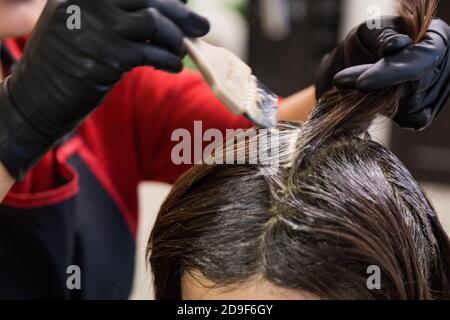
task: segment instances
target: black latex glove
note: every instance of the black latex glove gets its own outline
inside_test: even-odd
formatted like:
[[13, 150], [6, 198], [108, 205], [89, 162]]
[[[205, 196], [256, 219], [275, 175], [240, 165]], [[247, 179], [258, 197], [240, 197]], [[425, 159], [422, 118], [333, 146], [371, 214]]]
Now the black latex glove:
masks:
[[[63, 137], [77, 127], [102, 101], [107, 94], [125, 73], [138, 66], [147, 65], [173, 72], [182, 70], [182, 57], [185, 52], [182, 36], [197, 37], [205, 35], [209, 30], [208, 21], [190, 11], [179, 0], [49, 0], [20, 62], [14, 72], [0, 87], [0, 159], [13, 177], [19, 179], [50, 149]], [[69, 30], [66, 25], [68, 15], [67, 7], [71, 5], [78, 5], [81, 9], [81, 30]]]
[[435, 119], [445, 105], [450, 95], [450, 64], [449, 51], [450, 27], [440, 19], [433, 20], [431, 27], [422, 41], [415, 45], [409, 37], [401, 33], [402, 28], [398, 18], [394, 17], [382, 17], [381, 29], [369, 30], [366, 23], [353, 30], [342, 44], [337, 47], [330, 56], [325, 59], [320, 69], [316, 85], [318, 98], [334, 85], [339, 89], [354, 89], [364, 92], [376, 91], [403, 83], [410, 83], [411, 89], [406, 97], [401, 100], [399, 111], [394, 120], [402, 127], [418, 130], [428, 127]]

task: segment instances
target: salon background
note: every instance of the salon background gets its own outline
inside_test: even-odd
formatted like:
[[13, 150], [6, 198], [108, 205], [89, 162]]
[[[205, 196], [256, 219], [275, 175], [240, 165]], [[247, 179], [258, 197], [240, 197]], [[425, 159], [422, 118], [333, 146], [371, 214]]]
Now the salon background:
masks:
[[[208, 41], [229, 48], [249, 63], [254, 69], [256, 74], [278, 94], [286, 96], [310, 85], [313, 81], [315, 72], [322, 56], [331, 50], [335, 45], [350, 29], [374, 15], [393, 13], [392, 0], [201, 0], [190, 0], [190, 5], [196, 10], [209, 17], [212, 24], [212, 31], [208, 36]], [[389, 146], [407, 166], [422, 184], [430, 196], [446, 230], [450, 233], [450, 141], [449, 137], [450, 109], [448, 107], [431, 128], [422, 133], [412, 133], [397, 129], [388, 121], [381, 119], [373, 125], [372, 133], [376, 139]], [[144, 253], [149, 232], [162, 202], [170, 190], [170, 186], [158, 183], [148, 182], [140, 186], [140, 225], [138, 234], [135, 283], [131, 299], [145, 299], [152, 298], [152, 291], [149, 274], [145, 267]], [[450, 22], [450, 1], [441, 1], [438, 16]], [[192, 67], [191, 63], [187, 58], [186, 65]], [[292, 75], [301, 75], [293, 79]]]

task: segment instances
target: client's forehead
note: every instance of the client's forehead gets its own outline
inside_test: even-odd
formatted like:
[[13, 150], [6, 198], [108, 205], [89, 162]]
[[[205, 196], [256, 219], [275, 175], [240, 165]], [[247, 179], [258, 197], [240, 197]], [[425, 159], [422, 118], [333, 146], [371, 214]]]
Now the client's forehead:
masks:
[[282, 288], [275, 285], [264, 279], [258, 278], [254, 278], [239, 284], [223, 287], [215, 287], [213, 283], [206, 279], [197, 271], [194, 271], [189, 273], [185, 273], [182, 278], [182, 296], [183, 300], [320, 300], [317, 296], [304, 292], [298, 290]]

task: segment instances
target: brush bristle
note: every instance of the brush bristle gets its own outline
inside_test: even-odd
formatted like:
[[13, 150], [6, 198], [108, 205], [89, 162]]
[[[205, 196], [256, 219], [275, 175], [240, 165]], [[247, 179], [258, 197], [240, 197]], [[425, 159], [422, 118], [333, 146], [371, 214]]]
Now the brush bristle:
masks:
[[278, 96], [275, 94], [265, 85], [254, 76], [252, 76], [250, 80], [252, 84], [248, 86], [247, 91], [246, 116], [254, 123], [263, 128], [271, 128], [275, 127], [277, 123], [278, 107]]

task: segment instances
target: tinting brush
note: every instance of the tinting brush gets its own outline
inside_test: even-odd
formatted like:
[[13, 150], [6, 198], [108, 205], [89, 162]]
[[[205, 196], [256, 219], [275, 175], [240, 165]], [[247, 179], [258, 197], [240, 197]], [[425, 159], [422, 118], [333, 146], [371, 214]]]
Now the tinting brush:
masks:
[[188, 53], [211, 88], [220, 101], [234, 113], [238, 115], [245, 114], [253, 123], [262, 128], [272, 128], [276, 126], [278, 113], [278, 97], [254, 76], [251, 68], [233, 53], [224, 48], [214, 46], [198, 39], [185, 39], [185, 43]]

